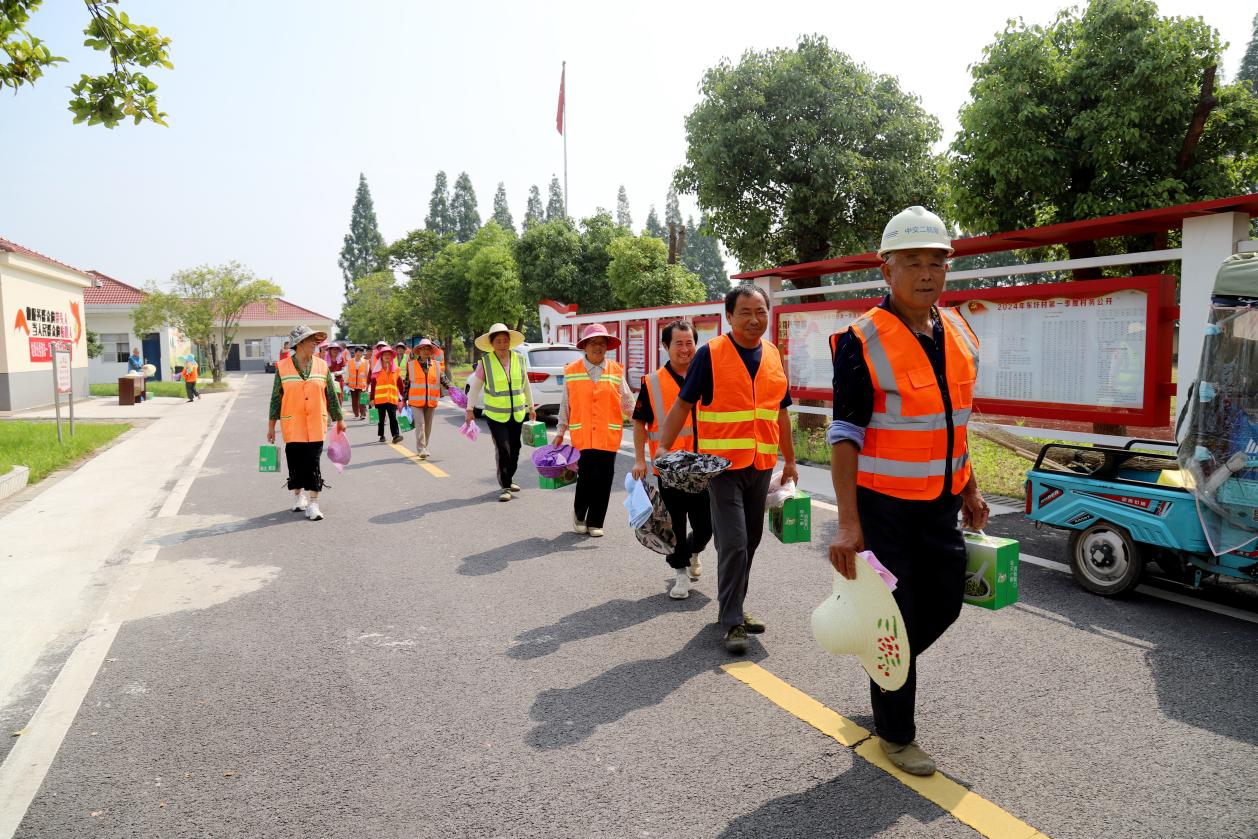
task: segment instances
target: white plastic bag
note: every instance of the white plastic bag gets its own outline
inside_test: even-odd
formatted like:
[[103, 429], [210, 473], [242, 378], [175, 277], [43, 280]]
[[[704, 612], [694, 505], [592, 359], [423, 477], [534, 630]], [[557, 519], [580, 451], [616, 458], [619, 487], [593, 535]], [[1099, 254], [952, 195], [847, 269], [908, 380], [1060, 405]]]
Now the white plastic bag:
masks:
[[767, 508], [780, 508], [787, 499], [793, 497], [796, 491], [796, 486], [794, 482], [789, 480], [783, 483], [783, 472], [778, 471], [774, 474], [769, 485], [767, 496]]
[[653, 506], [642, 482], [629, 474], [625, 480], [626, 498], [623, 503], [628, 512], [630, 528], [635, 530], [643, 525], [651, 518]]

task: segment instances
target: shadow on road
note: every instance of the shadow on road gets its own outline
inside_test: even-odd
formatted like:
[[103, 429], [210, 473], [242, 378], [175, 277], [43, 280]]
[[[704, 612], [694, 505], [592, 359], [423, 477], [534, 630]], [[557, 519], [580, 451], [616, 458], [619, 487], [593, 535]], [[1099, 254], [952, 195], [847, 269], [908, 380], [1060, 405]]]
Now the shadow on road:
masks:
[[780, 839], [812, 839], [820, 835], [833, 835], [853, 839], [881, 835], [905, 816], [924, 825], [946, 816], [940, 808], [904, 787], [878, 768], [854, 756], [852, 766], [836, 777], [803, 792], [772, 799], [750, 813], [736, 817], [720, 835], [720, 839], [758, 839], [770, 836]]
[[556, 553], [577, 551], [584, 552], [597, 550], [589, 538], [573, 533], [565, 533], [551, 539], [532, 537], [524, 539], [483, 552], [465, 557], [458, 570], [459, 574], [467, 576], [478, 576], [496, 573], [506, 569], [510, 563], [533, 559]]
[[692, 612], [701, 610], [711, 602], [709, 597], [698, 591], [692, 591], [691, 596], [684, 600], [672, 600], [665, 592], [637, 600], [617, 599], [565, 616], [556, 623], [527, 631], [516, 637], [517, 644], [507, 651], [507, 656], [520, 660], [536, 659], [557, 651], [563, 644], [595, 637], [635, 626], [667, 612]]
[[[733, 660], [722, 646], [723, 630], [715, 624], [705, 627], [682, 648], [667, 657], [646, 659], [621, 664], [580, 685], [570, 688], [545, 690], [536, 698], [530, 715], [538, 724], [525, 738], [530, 747], [541, 750], [561, 749], [579, 742], [594, 733], [599, 726], [614, 722], [637, 710], [657, 704], [693, 677]], [[758, 641], [753, 640], [748, 654], [740, 660], [759, 661], [767, 655]]]
[[414, 506], [379, 514], [368, 519], [371, 524], [397, 524], [414, 521], [428, 514], [449, 510], [465, 508], [477, 502], [480, 498], [449, 498], [438, 501], [425, 502]]
[[291, 523], [300, 523], [305, 521], [304, 514], [292, 511], [287, 508], [281, 511], [273, 512], [251, 518], [214, 524], [208, 526], [164, 534], [154, 539], [149, 540], [151, 544], [157, 544], [163, 547], [168, 547], [192, 540], [254, 530]]

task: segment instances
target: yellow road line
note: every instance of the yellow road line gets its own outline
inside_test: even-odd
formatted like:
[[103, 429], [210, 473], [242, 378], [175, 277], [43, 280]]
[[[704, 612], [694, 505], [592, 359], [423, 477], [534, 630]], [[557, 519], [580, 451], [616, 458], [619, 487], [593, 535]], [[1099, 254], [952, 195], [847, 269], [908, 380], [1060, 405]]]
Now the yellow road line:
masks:
[[910, 789], [939, 806], [961, 822], [992, 839], [1049, 839], [1045, 835], [1001, 808], [940, 773], [927, 777], [913, 776], [898, 769], [891, 763], [869, 731], [851, 721], [754, 663], [742, 661], [723, 665], [722, 669], [788, 712], [844, 745], [854, 749], [855, 754], [886, 772]]
[[391, 447], [435, 477], [440, 478], [450, 477], [447, 473], [434, 465], [420, 459], [416, 453], [399, 444], [389, 443]]

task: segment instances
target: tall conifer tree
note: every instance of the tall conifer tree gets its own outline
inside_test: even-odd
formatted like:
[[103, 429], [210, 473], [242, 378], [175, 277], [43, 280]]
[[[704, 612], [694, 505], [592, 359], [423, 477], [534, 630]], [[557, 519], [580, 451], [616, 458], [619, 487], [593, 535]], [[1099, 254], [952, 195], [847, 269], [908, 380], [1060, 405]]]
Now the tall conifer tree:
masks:
[[522, 227], [526, 230], [534, 225], [545, 221], [544, 210], [538, 186], [534, 185], [530, 188], [526, 211]]
[[666, 229], [661, 223], [658, 215], [653, 204], [651, 204], [645, 225], [645, 231], [647, 235], [653, 236], [667, 242], [667, 233]]
[[462, 172], [456, 180], [450, 202], [451, 231], [458, 242], [468, 242], [475, 236], [481, 225], [474, 188], [466, 172]]
[[445, 171], [440, 171], [436, 174], [434, 187], [431, 194], [428, 214], [424, 221], [425, 228], [440, 234], [448, 234], [453, 232], [448, 184], [447, 177]]
[[549, 187], [549, 194], [545, 214], [546, 221], [566, 218], [563, 191], [557, 176], [552, 176], [552, 180]]
[[[354, 281], [359, 277], [384, 269], [385, 261], [381, 253], [385, 243], [379, 229], [369, 188], [364, 174], [361, 173], [351, 213], [350, 230], [345, 236], [338, 263], [343, 275], [345, 299], [344, 309], [348, 309], [354, 295]], [[344, 316], [337, 322], [338, 336], [344, 337], [345, 325]]]
[[618, 193], [616, 208], [616, 223], [620, 226], [632, 230], [632, 220], [629, 203], [624, 185], [620, 185]]
[[691, 217], [686, 220], [686, 231], [685, 246], [681, 259], [683, 265], [697, 276], [705, 287], [707, 300], [712, 301], [721, 299], [730, 287], [727, 271], [718, 240], [714, 237], [703, 232], [707, 219], [702, 214], [697, 227]]
[[1238, 81], [1249, 81], [1253, 90], [1258, 93], [1258, 15], [1255, 16], [1252, 23], [1252, 33], [1247, 48], [1240, 65], [1237, 76]]
[[500, 182], [495, 193], [492, 218], [504, 229], [514, 234], [516, 231], [511, 213], [508, 204], [505, 189], [505, 184]]

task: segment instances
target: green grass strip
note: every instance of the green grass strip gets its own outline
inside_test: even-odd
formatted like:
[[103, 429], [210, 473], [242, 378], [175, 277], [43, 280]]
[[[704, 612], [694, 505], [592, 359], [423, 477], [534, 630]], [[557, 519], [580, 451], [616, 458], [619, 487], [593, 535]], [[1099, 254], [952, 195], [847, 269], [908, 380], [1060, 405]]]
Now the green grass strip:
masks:
[[62, 422], [63, 442], [58, 444], [55, 421], [0, 421], [0, 474], [9, 471], [13, 465], [24, 465], [30, 468], [30, 483], [36, 483], [51, 473], [78, 461], [132, 427], [130, 423], [104, 424], [78, 422], [75, 426], [75, 434], [70, 437], [68, 420]]

